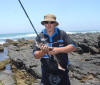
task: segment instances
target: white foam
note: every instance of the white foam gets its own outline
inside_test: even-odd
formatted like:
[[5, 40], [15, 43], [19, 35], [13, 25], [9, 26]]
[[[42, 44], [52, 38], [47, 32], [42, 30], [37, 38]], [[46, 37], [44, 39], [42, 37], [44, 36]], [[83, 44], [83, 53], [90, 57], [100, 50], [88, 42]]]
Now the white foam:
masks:
[[25, 37], [36, 37], [36, 34], [27, 34], [25, 35], [23, 36]]
[[[27, 38], [32, 37], [36, 37], [36, 34], [31, 34], [33, 33], [29, 34], [22, 34], [9, 36], [3, 37], [0, 38], [0, 40], [13, 39], [11, 40], [22, 38]], [[1, 43], [5, 43], [1, 41], [0, 41]]]
[[0, 44], [4, 44], [6, 42], [4, 41], [0, 41]]

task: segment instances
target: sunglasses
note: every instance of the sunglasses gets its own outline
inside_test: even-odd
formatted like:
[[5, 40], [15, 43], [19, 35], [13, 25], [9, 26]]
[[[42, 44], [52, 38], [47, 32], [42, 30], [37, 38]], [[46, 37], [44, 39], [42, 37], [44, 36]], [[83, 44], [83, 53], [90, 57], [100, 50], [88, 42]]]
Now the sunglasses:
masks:
[[54, 24], [56, 22], [52, 21], [45, 21], [44, 24]]

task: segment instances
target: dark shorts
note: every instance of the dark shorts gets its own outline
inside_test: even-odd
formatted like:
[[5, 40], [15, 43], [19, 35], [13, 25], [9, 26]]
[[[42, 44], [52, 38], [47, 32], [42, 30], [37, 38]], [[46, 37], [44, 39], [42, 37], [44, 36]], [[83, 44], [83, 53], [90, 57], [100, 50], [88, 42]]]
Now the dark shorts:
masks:
[[70, 85], [69, 75], [68, 74], [68, 70], [64, 71], [60, 70], [56, 73], [58, 74], [47, 73], [43, 73], [44, 75], [42, 77], [41, 84], [39, 85]]

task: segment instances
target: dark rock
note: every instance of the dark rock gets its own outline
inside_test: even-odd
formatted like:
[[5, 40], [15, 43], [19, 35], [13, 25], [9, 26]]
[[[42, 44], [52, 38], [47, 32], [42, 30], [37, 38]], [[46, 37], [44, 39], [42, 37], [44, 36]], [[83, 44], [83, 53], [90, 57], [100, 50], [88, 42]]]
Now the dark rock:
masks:
[[90, 53], [93, 54], [98, 54], [100, 52], [99, 49], [96, 48], [91, 46], [89, 50]]
[[24, 69], [25, 67], [25, 65], [22, 60], [18, 59], [16, 61], [12, 60], [12, 64], [13, 64], [19, 69]]
[[11, 43], [15, 46], [16, 46], [20, 43], [17, 41], [15, 41]]
[[89, 33], [81, 34], [83, 33], [80, 33], [76, 34], [69, 34], [70, 37], [76, 42], [78, 47], [82, 49], [79, 49], [75, 52], [81, 53], [79, 54], [86, 53], [96, 54], [100, 53], [100, 33]]
[[76, 51], [74, 51], [80, 53], [78, 54], [83, 54], [84, 53], [81, 47], [77, 47]]
[[6, 39], [6, 42], [10, 44], [13, 42], [14, 42], [14, 41], [10, 39]]
[[25, 38], [18, 39], [19, 42], [22, 43], [20, 42], [25, 42], [26, 41]]
[[31, 49], [30, 45], [24, 46], [21, 47], [19, 51], [16, 50], [18, 47], [11, 45], [9, 47], [9, 55], [12, 60], [14, 65], [18, 68], [20, 69], [24, 69], [29, 73], [36, 78], [41, 78], [41, 69], [40, 71], [41, 68], [40, 61], [34, 58], [34, 56], [32, 54], [32, 47]]
[[88, 53], [90, 48], [89, 47], [86, 43], [78, 43], [78, 46], [82, 49], [83, 53]]
[[10, 44], [7, 42], [3, 44], [4, 47], [8, 47]]
[[[76, 34], [69, 34], [70, 37], [76, 42], [77, 46], [78, 46], [76, 51], [71, 53], [69, 53], [69, 58], [70, 64], [69, 69], [72, 73], [71, 81], [72, 85], [74, 85], [76, 81], [77, 83], [75, 84], [80, 85], [99, 85], [100, 83], [100, 41], [99, 43], [100, 39], [98, 38], [100, 35], [100, 33], [87, 33], [83, 34], [80, 33]], [[18, 45], [15, 46], [11, 45], [9, 47], [9, 54], [12, 60], [14, 61], [18, 68], [22, 69], [26, 69], [25, 70], [36, 78], [38, 79], [41, 78], [41, 64], [39, 60], [34, 58], [34, 56], [32, 54], [33, 49], [32, 44], [33, 40], [32, 42], [27, 41], [28, 43], [29, 44], [25, 45], [26, 40], [22, 40], [25, 41], [22, 43], [25, 43], [20, 47], [20, 45], [18, 48]], [[20, 49], [18, 52], [17, 50], [19, 47], [21, 48]], [[21, 40], [19, 44], [23, 42], [22, 41]], [[72, 80], [75, 79], [75, 82]]]
[[2, 46], [0, 43], [0, 52], [3, 52], [4, 50], [3, 44]]

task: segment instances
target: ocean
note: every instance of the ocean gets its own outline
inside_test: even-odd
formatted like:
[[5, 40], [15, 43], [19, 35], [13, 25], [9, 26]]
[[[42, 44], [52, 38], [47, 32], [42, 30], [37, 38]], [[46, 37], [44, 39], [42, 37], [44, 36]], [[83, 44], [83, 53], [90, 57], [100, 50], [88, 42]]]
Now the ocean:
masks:
[[21, 38], [30, 39], [34, 39], [36, 36], [36, 34], [30, 33], [10, 33], [8, 34], [0, 34], [0, 44], [1, 44], [5, 43], [6, 39], [8, 39], [15, 40], [15, 41]]
[[[33, 39], [37, 36], [36, 35], [35, 33], [10, 33], [8, 34], [0, 34], [0, 44], [1, 44], [5, 43], [6, 39], [8, 39], [15, 40], [15, 41], [21, 38], [29, 39]], [[73, 31], [69, 32], [65, 32], [69, 34], [82, 33], [90, 33], [88, 32], [92, 33], [99, 32], [97, 31]]]

